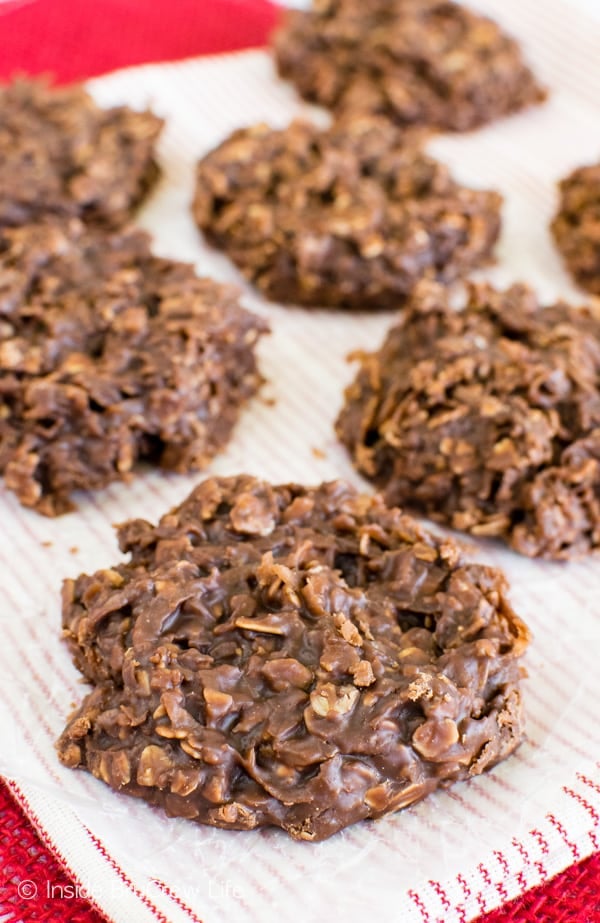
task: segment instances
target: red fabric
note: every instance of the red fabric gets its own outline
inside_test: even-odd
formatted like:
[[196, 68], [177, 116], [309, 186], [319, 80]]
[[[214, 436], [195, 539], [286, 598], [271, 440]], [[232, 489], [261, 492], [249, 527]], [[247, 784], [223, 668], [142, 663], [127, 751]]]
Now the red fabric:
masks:
[[[47, 850], [4, 785], [0, 782], [0, 919], [5, 923], [31, 923], [39, 921], [46, 923], [105, 923], [105, 918], [91, 908], [86, 901], [77, 896], [70, 898], [68, 887], [74, 887], [54, 858]], [[47, 891], [49, 883], [52, 890]]]
[[[278, 16], [267, 0], [15, 0], [0, 4], [0, 80], [16, 73], [51, 73], [61, 82], [97, 75], [120, 67], [160, 60], [173, 60], [194, 55], [234, 50], [264, 44]], [[0, 783], [0, 919], [11, 921], [45, 921], [49, 923], [103, 923], [103, 917], [78, 897], [57, 897], [71, 882], [49, 853], [6, 788]], [[535, 889], [505, 907], [482, 918], [478, 923], [600, 923], [600, 854], [568, 870], [543, 887]], [[26, 899], [19, 892], [26, 880], [37, 887], [37, 897]], [[47, 880], [56, 886], [51, 899], [44, 894]]]
[[276, 9], [266, 0], [11, 0], [0, 4], [0, 78], [8, 78], [17, 73], [52, 73], [60, 83], [90, 77], [122, 67], [155, 61], [169, 60], [263, 45], [277, 18]]
[[573, 866], [544, 885], [534, 889], [500, 909], [480, 918], [476, 923], [600, 923], [600, 852], [581, 863]]

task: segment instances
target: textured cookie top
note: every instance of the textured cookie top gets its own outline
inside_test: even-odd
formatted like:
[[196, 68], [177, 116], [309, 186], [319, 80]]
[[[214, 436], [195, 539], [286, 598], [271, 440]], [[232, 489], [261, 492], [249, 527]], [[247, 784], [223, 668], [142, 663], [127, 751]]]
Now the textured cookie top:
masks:
[[83, 765], [114, 787], [162, 805], [169, 812], [218, 826], [244, 828], [274, 824], [303, 839], [322, 839], [356, 820], [380, 815], [418, 800], [436, 787], [483, 771], [513, 750], [522, 735], [518, 661], [529, 634], [508, 603], [504, 579], [496, 570], [465, 562], [455, 542], [433, 538], [406, 515], [337, 481], [312, 489], [296, 485], [272, 486], [249, 476], [207, 480], [155, 526], [139, 519], [120, 526], [120, 545], [131, 561], [64, 584], [62, 625], [77, 666], [97, 687], [72, 717], [58, 745], [62, 760], [70, 766]]
[[421, 151], [414, 136], [377, 117], [345, 119], [326, 131], [298, 120], [282, 131], [263, 125], [237, 131], [199, 163], [194, 208], [195, 220], [211, 241], [224, 249], [249, 279], [270, 298], [284, 302], [343, 307], [378, 308], [397, 307], [422, 277], [451, 280], [490, 260], [499, 231], [501, 198], [496, 192], [471, 190], [454, 182], [447, 168]]
[[565, 260], [566, 266], [579, 284], [588, 291], [600, 295], [600, 163], [577, 169], [560, 183], [560, 202], [558, 212], [552, 224], [552, 230], [558, 246]]
[[158, 168], [154, 161], [154, 146], [163, 125], [163, 121], [150, 112], [136, 112], [124, 106], [105, 110], [98, 107], [81, 86], [49, 89], [43, 82], [19, 80], [8, 86], [0, 87], [0, 226], [25, 223], [46, 214], [78, 216], [85, 220], [116, 226], [126, 221], [158, 176]]
[[254, 345], [265, 324], [240, 308], [235, 291], [196, 276], [191, 266], [152, 256], [147, 235], [130, 229], [114, 234], [91, 232], [75, 218], [67, 222], [51, 221], [0, 232], [0, 471], [21, 502], [51, 516], [72, 509], [71, 491], [99, 487], [127, 474], [139, 458], [183, 472], [203, 465], [227, 440], [241, 403], [255, 391], [261, 380], [255, 365]]
[[281, 75], [293, 81], [303, 97], [339, 111], [368, 112], [384, 115], [403, 125], [419, 123], [456, 131], [465, 131], [543, 100], [546, 95], [523, 60], [519, 46], [491, 20], [448, 0], [314, 0], [312, 10], [289, 12], [274, 39], [275, 56]]
[[352, 452], [357, 468], [384, 488], [389, 501], [403, 503], [451, 526], [482, 536], [502, 536], [520, 553], [560, 559], [600, 546], [600, 311], [596, 308], [576, 310], [561, 302], [542, 310], [533, 292], [521, 284], [501, 293], [487, 286], [472, 287], [464, 311], [450, 310], [447, 293], [441, 287], [423, 285], [400, 324], [391, 330], [379, 353], [362, 357], [362, 367], [346, 395], [346, 404], [337, 422], [338, 435]]

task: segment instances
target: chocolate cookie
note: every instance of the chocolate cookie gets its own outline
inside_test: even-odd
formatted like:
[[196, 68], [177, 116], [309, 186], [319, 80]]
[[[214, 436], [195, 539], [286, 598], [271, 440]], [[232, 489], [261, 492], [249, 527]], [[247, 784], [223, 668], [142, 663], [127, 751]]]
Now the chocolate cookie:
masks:
[[425, 533], [413, 519], [337, 481], [310, 490], [296, 485], [272, 486], [249, 476], [207, 480], [156, 525], [137, 519], [119, 527], [120, 550], [130, 553], [130, 562], [64, 582], [63, 629], [77, 666], [96, 687], [70, 719], [57, 747], [64, 764], [83, 767], [118, 790], [161, 806], [167, 813], [219, 827], [245, 829], [274, 824], [300, 840], [320, 840], [363, 818], [377, 817], [415, 802], [437, 788], [482, 772], [513, 751], [522, 738], [519, 659], [528, 642], [528, 632], [507, 601], [505, 580], [497, 570], [465, 562], [457, 544]]
[[340, 111], [381, 113], [402, 125], [420, 123], [451, 131], [466, 131], [545, 99], [546, 95], [522, 57], [519, 45], [489, 19], [449, 0], [314, 0], [311, 12], [290, 11], [274, 40], [274, 51], [280, 75], [293, 81], [300, 93], [309, 100]]
[[388, 502], [404, 504], [450, 526], [480, 536], [498, 536], [524, 555], [564, 559], [600, 547], [600, 307], [577, 310], [561, 302], [542, 310], [533, 292], [521, 284], [501, 293], [487, 286], [473, 286], [463, 311], [450, 310], [447, 293], [441, 287], [423, 285], [401, 322], [391, 330], [379, 352], [362, 357], [359, 374], [346, 393], [346, 403], [337, 422], [337, 434], [352, 453], [357, 469], [383, 488]]
[[124, 106], [105, 110], [98, 107], [80, 85], [50, 89], [44, 83], [31, 80], [19, 80], [8, 86], [0, 87], [0, 227], [34, 221], [46, 214], [77, 216], [85, 220], [116, 226], [123, 224], [142, 200], [160, 173], [154, 159], [154, 146], [163, 125], [162, 121], [150, 112], [136, 112]]
[[261, 380], [253, 349], [266, 324], [239, 307], [236, 291], [196, 277], [191, 266], [152, 256], [146, 234], [128, 229], [114, 235], [87, 230], [77, 218], [65, 223], [54, 221], [0, 231], [0, 468], [7, 487], [15, 492], [21, 503], [50, 516], [75, 508], [69, 494], [76, 489], [96, 489], [127, 475], [139, 459], [181, 472], [202, 467], [227, 442], [241, 406], [256, 390]]
[[298, 120], [279, 132], [263, 125], [237, 131], [199, 163], [193, 211], [198, 224], [211, 242], [224, 249], [241, 270], [267, 297], [281, 302], [351, 308], [396, 308], [424, 276], [449, 281], [490, 260], [500, 227], [501, 198], [496, 192], [471, 190], [453, 181], [446, 167], [429, 157], [417, 147], [414, 138], [384, 120], [368, 117], [345, 120], [324, 131]]
[[600, 164], [577, 169], [560, 183], [560, 206], [552, 225], [554, 237], [569, 270], [581, 287], [600, 296]]

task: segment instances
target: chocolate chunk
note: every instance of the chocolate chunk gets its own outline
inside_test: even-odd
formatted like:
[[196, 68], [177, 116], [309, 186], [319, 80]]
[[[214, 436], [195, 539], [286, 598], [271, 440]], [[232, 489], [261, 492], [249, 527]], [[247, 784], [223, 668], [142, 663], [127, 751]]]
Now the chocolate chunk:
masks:
[[568, 269], [581, 287], [600, 296], [600, 163], [595, 165], [579, 168], [560, 183], [560, 202], [558, 212], [552, 224], [552, 230], [558, 247], [562, 254]]
[[454, 182], [446, 168], [418, 149], [414, 137], [382, 119], [367, 117], [342, 121], [326, 132], [298, 120], [280, 132], [261, 125], [238, 131], [199, 163], [193, 215], [211, 242], [224, 249], [241, 270], [269, 298], [283, 302], [351, 308], [396, 308], [423, 277], [450, 281], [489, 261], [499, 233], [501, 197], [495, 192], [471, 190]]
[[454, 131], [466, 131], [545, 99], [546, 95], [523, 60], [519, 45], [491, 20], [461, 5], [443, 0], [314, 0], [311, 11], [290, 11], [274, 40], [274, 51], [280, 75], [292, 81], [304, 98], [341, 112], [367, 112], [385, 115], [403, 126], [418, 123]]
[[113, 234], [88, 230], [77, 218], [64, 223], [57, 220], [0, 231], [0, 468], [7, 487], [15, 492], [21, 503], [49, 516], [74, 509], [70, 494], [76, 489], [96, 489], [127, 475], [140, 459], [180, 472], [201, 468], [227, 442], [241, 406], [262, 382], [255, 363], [254, 345], [267, 325], [239, 307], [236, 291], [196, 277], [191, 266], [152, 256], [146, 234], [132, 229]]
[[48, 214], [76, 216], [88, 221], [117, 226], [123, 224], [143, 199], [160, 173], [154, 158], [154, 147], [164, 122], [149, 111], [136, 112], [124, 106], [105, 110], [98, 107], [82, 87], [78, 85], [51, 89], [39, 81], [21, 79], [8, 86], [0, 87], [0, 225], [18, 225]]
[[310, 489], [296, 485], [272, 486], [249, 476], [207, 480], [155, 526], [139, 519], [119, 528], [120, 548], [131, 556], [127, 563], [64, 582], [62, 626], [77, 667], [96, 686], [69, 720], [57, 746], [60, 758], [68, 766], [85, 768], [117, 790], [161, 806], [167, 813], [219, 827], [245, 829], [274, 824], [300, 840], [320, 840], [363, 818], [375, 818], [415, 802], [436, 789], [483, 772], [513, 751], [522, 738], [519, 659], [528, 643], [528, 632], [507, 601], [505, 580], [497, 570], [464, 561], [458, 545], [425, 532], [411, 517], [338, 481]]
[[522, 284], [501, 293], [488, 286], [472, 286], [465, 309], [457, 312], [449, 309], [448, 293], [438, 286], [423, 284], [401, 323], [391, 330], [378, 353], [363, 356], [358, 376], [346, 393], [346, 403], [337, 423], [338, 435], [352, 453], [357, 469], [383, 488], [388, 502], [404, 504], [450, 526], [481, 536], [501, 537], [522, 554], [548, 558], [567, 558], [600, 547], [600, 308], [575, 309], [561, 302], [541, 310], [535, 294]]

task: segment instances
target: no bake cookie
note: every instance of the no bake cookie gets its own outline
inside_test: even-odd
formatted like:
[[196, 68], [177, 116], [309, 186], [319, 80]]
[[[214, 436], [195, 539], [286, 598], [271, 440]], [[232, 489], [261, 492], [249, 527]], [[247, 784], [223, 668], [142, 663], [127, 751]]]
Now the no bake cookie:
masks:
[[411, 135], [379, 118], [346, 119], [326, 131], [298, 120], [282, 131], [260, 125], [237, 131], [199, 163], [193, 211], [198, 225], [212, 243], [223, 249], [253, 283], [270, 299], [303, 305], [351, 308], [396, 308], [423, 277], [450, 281], [489, 261], [500, 230], [501, 197], [497, 192], [468, 189], [453, 180], [447, 168], [424, 153]]
[[600, 547], [600, 307], [576, 309], [562, 302], [543, 308], [532, 291], [522, 284], [501, 292], [487, 286], [473, 286], [462, 311], [450, 310], [447, 292], [440, 286], [423, 284], [400, 323], [392, 329], [378, 353], [362, 356], [360, 372], [346, 393], [346, 402], [337, 423], [338, 434], [351, 453], [358, 469], [383, 489], [389, 502], [401, 503], [450, 526], [481, 536], [501, 537], [523, 555], [565, 559]]
[[152, 256], [146, 234], [131, 229], [112, 234], [91, 232], [76, 218], [65, 223], [57, 220], [0, 231], [0, 472], [21, 503], [51, 516], [73, 509], [72, 491], [99, 488], [116, 479], [126, 477], [138, 460], [182, 472], [202, 467], [227, 442], [241, 407], [262, 382], [256, 364], [254, 347], [266, 324], [239, 306], [236, 291], [196, 276], [191, 266]]
[[341, 112], [367, 112], [385, 115], [401, 124], [425, 124], [445, 130], [466, 131], [545, 99], [546, 94], [524, 61], [519, 45], [491, 20], [459, 4], [440, 0], [314, 0], [311, 11], [289, 11], [274, 39], [274, 52], [280, 75], [292, 81], [304, 98]]
[[560, 183], [560, 202], [558, 212], [552, 224], [552, 230], [558, 247], [564, 258], [567, 268], [581, 287], [600, 296], [600, 162], [598, 164], [577, 169]]
[[296, 485], [274, 486], [249, 476], [205, 481], [156, 525], [136, 519], [119, 527], [119, 544], [130, 560], [64, 583], [63, 630], [77, 666], [95, 688], [70, 718], [57, 746], [63, 764], [86, 769], [118, 791], [142, 798], [174, 815], [223, 828], [249, 829], [274, 824], [300, 840], [320, 840], [361, 819], [378, 817], [417, 801], [434, 790], [481, 773], [512, 752], [523, 737], [519, 662], [529, 634], [507, 600], [505, 580], [497, 570], [467, 562], [454, 541], [435, 538], [402, 512], [337, 481], [312, 489]]
[[34, 221], [46, 214], [77, 216], [87, 221], [114, 226], [122, 225], [141, 202], [160, 174], [153, 151], [164, 122], [149, 111], [137, 112], [124, 106], [106, 109], [99, 108], [82, 86], [51, 88], [40, 81], [22, 79], [0, 88], [0, 225], [16, 225]]

